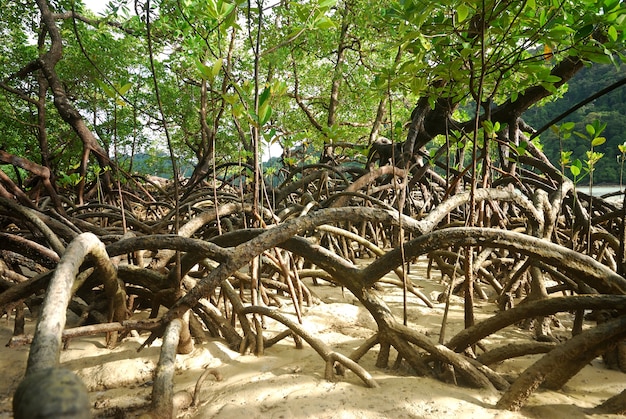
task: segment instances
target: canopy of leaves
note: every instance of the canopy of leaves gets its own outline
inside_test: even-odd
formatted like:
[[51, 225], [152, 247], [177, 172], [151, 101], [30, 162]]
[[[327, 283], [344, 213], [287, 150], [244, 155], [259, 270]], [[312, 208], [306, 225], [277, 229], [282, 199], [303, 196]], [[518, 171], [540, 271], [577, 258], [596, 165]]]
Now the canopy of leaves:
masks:
[[[626, 5], [618, 0], [386, 0], [245, 1], [241, 0], [111, 0], [97, 17], [78, 0], [0, 1], [0, 130], [0, 208], [1, 242], [0, 313], [16, 312], [16, 335], [23, 334], [24, 305], [43, 306], [26, 373], [57, 367], [67, 307], [99, 325], [70, 333], [106, 333], [112, 347], [121, 331], [148, 330], [145, 346], [160, 337], [164, 340], [149, 411], [173, 417], [172, 367], [175, 351], [191, 351], [196, 340], [208, 333], [242, 352], [257, 352], [287, 336], [306, 340], [326, 362], [326, 379], [349, 368], [370, 388], [378, 385], [356, 360], [377, 346], [377, 367], [387, 367], [392, 346], [399, 361], [421, 376], [451, 377], [476, 388], [495, 387], [504, 393], [496, 407], [517, 410], [540, 384], [557, 390], [601, 352], [610, 367], [625, 370], [625, 329], [626, 260], [623, 212], [612, 202], [585, 195], [575, 186], [615, 178], [617, 167], [601, 163], [618, 150], [620, 179], [626, 157], [626, 143], [616, 143], [618, 107], [588, 108], [582, 119], [560, 121], [561, 108], [540, 107], [569, 101], [566, 91], [588, 93], [588, 77], [574, 78], [585, 66], [593, 77], [620, 73], [626, 25]], [[350, 358], [335, 352], [271, 304], [287, 294], [298, 321], [312, 296], [304, 278], [325, 279], [349, 291], [375, 321], [377, 329]], [[465, 330], [445, 342], [445, 314], [438, 343], [411, 327], [407, 309], [409, 292], [429, 306], [434, 304], [407, 279], [405, 268], [421, 255], [450, 278], [442, 302], [458, 291], [463, 298]], [[551, 340], [551, 346], [522, 345], [504, 354], [486, 352], [482, 362], [473, 352], [482, 338], [523, 320], [537, 340]], [[551, 350], [511, 385], [483, 360]], [[403, 293], [403, 322], [398, 321], [375, 290], [389, 271]], [[490, 319], [475, 325], [474, 298], [486, 298], [485, 286], [497, 297], [498, 312]], [[576, 312], [562, 342], [554, 338], [549, 315]], [[289, 329], [267, 340], [259, 317], [272, 317]], [[597, 408], [614, 414], [626, 411], [626, 392]], [[600, 323], [584, 331], [584, 311], [606, 308]], [[264, 168], [263, 151], [281, 149], [278, 164]], [[129, 321], [129, 316], [150, 306], [156, 319]], [[143, 175], [168, 174], [172, 182]], [[538, 132], [541, 121], [559, 121]], [[43, 303], [38, 292], [47, 289]]]

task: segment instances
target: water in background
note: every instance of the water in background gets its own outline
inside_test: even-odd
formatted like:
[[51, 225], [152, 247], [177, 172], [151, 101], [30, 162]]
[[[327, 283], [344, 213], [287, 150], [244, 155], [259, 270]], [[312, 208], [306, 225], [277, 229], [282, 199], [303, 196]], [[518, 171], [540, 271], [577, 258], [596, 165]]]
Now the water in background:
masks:
[[[597, 185], [592, 187], [593, 196], [602, 196], [606, 194], [617, 192], [620, 190], [619, 185]], [[589, 194], [589, 187], [580, 185], [578, 187], [579, 191]], [[622, 185], [622, 190], [626, 189], [626, 185]]]
[[[594, 197], [603, 197], [608, 202], [619, 207], [621, 207], [623, 200], [623, 195], [626, 185], [622, 185], [622, 193], [619, 193], [620, 189], [619, 185], [600, 185], [593, 187], [592, 192]], [[584, 193], [589, 194], [589, 190], [588, 186], [579, 185], [578, 190]], [[605, 195], [610, 194], [610, 197]]]

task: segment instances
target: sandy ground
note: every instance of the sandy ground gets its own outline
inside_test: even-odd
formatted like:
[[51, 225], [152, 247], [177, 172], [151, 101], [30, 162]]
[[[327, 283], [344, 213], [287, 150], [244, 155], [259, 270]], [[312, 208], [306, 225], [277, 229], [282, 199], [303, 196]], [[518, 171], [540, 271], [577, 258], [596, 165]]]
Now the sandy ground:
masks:
[[[381, 384], [379, 389], [369, 389], [351, 372], [334, 383], [324, 380], [324, 361], [307, 345], [297, 350], [289, 337], [268, 349], [264, 356], [242, 355], [232, 351], [220, 341], [214, 340], [198, 345], [190, 355], [178, 355], [174, 390], [193, 393], [198, 378], [208, 368], [218, 370], [223, 379], [217, 382], [211, 375], [200, 388], [198, 406], [180, 411], [178, 417], [195, 418], [501, 418], [601, 418], [609, 415], [592, 415], [585, 412], [626, 387], [626, 375], [605, 369], [600, 358], [587, 366], [559, 392], [540, 390], [532, 395], [527, 406], [520, 412], [499, 411], [494, 407], [501, 394], [495, 390], [476, 390], [410, 375], [408, 371], [382, 370], [375, 368], [376, 347], [359, 362]], [[145, 335], [127, 338], [115, 350], [106, 350], [102, 335], [74, 340], [61, 355], [62, 365], [76, 372], [83, 379], [90, 391], [94, 417], [140, 417], [140, 411], [124, 412], [126, 408], [149, 403], [152, 375], [159, 356], [159, 341], [149, 348], [136, 352]], [[304, 325], [335, 350], [348, 355], [372, 335], [376, 324], [350, 294], [332, 285], [310, 287], [323, 303], [306, 308]], [[11, 398], [24, 373], [29, 347], [9, 348], [2, 346], [0, 350], [0, 366], [3, 378], [0, 382], [0, 418], [11, 417]], [[432, 310], [414, 296], [409, 296], [409, 320], [411, 325], [437, 341], [445, 305], [437, 302]], [[511, 327], [483, 341], [490, 349], [513, 339], [529, 340], [530, 332]], [[423, 268], [415, 270], [411, 279], [429, 296], [444, 290], [438, 276], [427, 280]], [[529, 356], [496, 365], [496, 370], [508, 376], [515, 376], [538, 357]], [[446, 332], [448, 338], [462, 328], [462, 299], [454, 297]], [[402, 298], [399, 290], [386, 286], [385, 299], [400, 314]], [[7, 343], [12, 335], [13, 321], [5, 317], [0, 322], [0, 341]], [[479, 320], [491, 316], [496, 309], [492, 303], [486, 301], [477, 303], [476, 313]], [[265, 325], [269, 336], [284, 328], [269, 319]], [[566, 314], [559, 316], [564, 325], [570, 324], [571, 318]], [[567, 335], [566, 329], [556, 329], [555, 334]], [[28, 326], [31, 331], [35, 322], [31, 318]]]

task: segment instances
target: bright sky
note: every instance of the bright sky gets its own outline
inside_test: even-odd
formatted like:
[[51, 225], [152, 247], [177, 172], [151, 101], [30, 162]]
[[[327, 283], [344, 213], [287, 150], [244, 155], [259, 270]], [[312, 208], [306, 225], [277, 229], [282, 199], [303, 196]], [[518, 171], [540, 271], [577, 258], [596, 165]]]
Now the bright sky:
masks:
[[83, 3], [96, 14], [103, 11], [106, 7], [108, 1], [102, 0], [83, 0]]

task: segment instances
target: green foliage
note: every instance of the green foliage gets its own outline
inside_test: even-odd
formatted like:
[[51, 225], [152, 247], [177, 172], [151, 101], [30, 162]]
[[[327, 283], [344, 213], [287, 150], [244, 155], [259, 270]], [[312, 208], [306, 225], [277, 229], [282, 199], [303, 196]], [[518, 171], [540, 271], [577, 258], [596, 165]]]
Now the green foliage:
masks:
[[[591, 135], [589, 129], [602, 129], [594, 146], [597, 152], [603, 153], [607, 158], [603, 160], [601, 165], [595, 166], [594, 179], [595, 184], [617, 184], [620, 180], [621, 167], [619, 147], [624, 141], [624, 132], [626, 132], [626, 89], [623, 87], [597, 99], [568, 117], [567, 122], [542, 134], [541, 139], [546, 155], [553, 163], [558, 164], [561, 158], [561, 150], [569, 151], [572, 155], [572, 159], [586, 160], [586, 153], [589, 148], [587, 135]], [[532, 108], [524, 115], [524, 119], [534, 127], [538, 127], [577, 103], [606, 87], [618, 79], [626, 76], [626, 67], [621, 66], [617, 69], [612, 65], [595, 65], [581, 71], [569, 84], [569, 89], [562, 100], [545, 104], [541, 107]], [[594, 121], [604, 121], [603, 127], [594, 127]], [[581, 137], [573, 132], [583, 133]]]
[[[151, 39], [165, 122], [160, 119], [148, 56], [145, 10], [128, 7], [124, 0], [109, 1], [104, 15], [96, 18], [78, 1], [51, 2], [58, 16], [72, 8], [92, 20], [59, 19], [65, 54], [56, 69], [72, 101], [108, 152], [119, 155], [124, 167], [136, 169], [133, 157], [162, 149], [165, 142], [164, 125], [168, 125], [177, 156], [188, 163], [210, 158], [215, 144], [216, 162], [251, 158], [251, 130], [258, 128], [265, 142], [319, 151], [325, 142], [343, 142], [366, 146], [380, 105], [383, 110], [379, 134], [401, 142], [406, 135], [405, 124], [416, 101], [425, 96], [433, 109], [442, 97], [459, 106], [455, 115], [460, 120], [473, 118], [476, 99], [497, 105], [517, 100], [526, 88], [541, 86], [559, 97], [567, 89], [551, 70], [564, 59], [577, 55], [589, 63], [608, 62], [614, 70], [622, 56], [626, 16], [624, 5], [617, 0], [494, 2], [448, 0], [443, 2], [350, 0], [317, 0], [283, 3], [264, 10], [260, 21], [258, 72], [254, 65], [258, 17], [257, 3], [240, 0], [156, 0], [151, 3]], [[616, 110], [626, 99], [621, 96], [602, 109], [599, 101], [580, 113], [586, 116], [564, 131], [586, 133], [590, 140], [562, 132], [570, 153], [568, 161], [594, 162], [595, 155], [586, 156], [588, 150], [609, 155], [624, 141], [617, 134], [626, 131], [626, 123]], [[0, 0], [3, 11], [0, 50], [0, 73], [11, 76], [37, 57], [38, 9], [31, 3]], [[38, 162], [45, 160], [36, 132], [37, 114], [34, 104], [12, 93], [0, 96], [0, 125], [6, 150]], [[54, 172], [67, 174], [81, 152], [81, 142], [49, 104], [46, 122], [50, 153], [47, 159]], [[12, 85], [36, 101], [36, 74], [30, 73]], [[573, 92], [589, 92], [602, 77], [596, 74], [569, 85]], [[606, 182], [610, 169], [615, 177], [619, 162], [595, 166], [595, 179]], [[485, 120], [478, 146], [485, 139], [491, 141], [502, 127]], [[542, 136], [542, 143], [554, 162], [563, 157], [549, 135]], [[558, 111], [546, 107], [533, 110], [537, 121]], [[471, 140], [460, 136], [452, 144], [453, 149], [471, 146]], [[600, 136], [593, 120], [609, 121]], [[514, 147], [518, 154], [526, 152], [524, 143]]]
[[73, 187], [78, 185], [82, 179], [82, 176], [78, 173], [74, 172], [69, 174], [64, 172], [61, 172], [59, 177], [58, 180], [60, 186], [63, 187]]
[[[574, 183], [577, 184], [587, 176], [589, 176], [589, 183], [590, 189], [593, 185], [593, 176], [598, 163], [605, 154], [594, 150], [606, 142], [606, 138], [601, 136], [602, 133], [606, 128], [608, 124], [595, 120], [593, 122], [585, 125], [585, 133], [574, 131], [576, 124], [571, 122], [565, 123], [560, 126], [553, 127], [553, 131], [557, 133], [561, 142], [560, 163], [563, 170], [569, 166], [569, 171], [573, 178]], [[585, 159], [576, 158], [572, 161], [573, 150], [567, 150], [567, 146], [562, 143], [572, 137], [572, 133], [584, 140], [587, 144], [587, 149], [584, 153]]]

